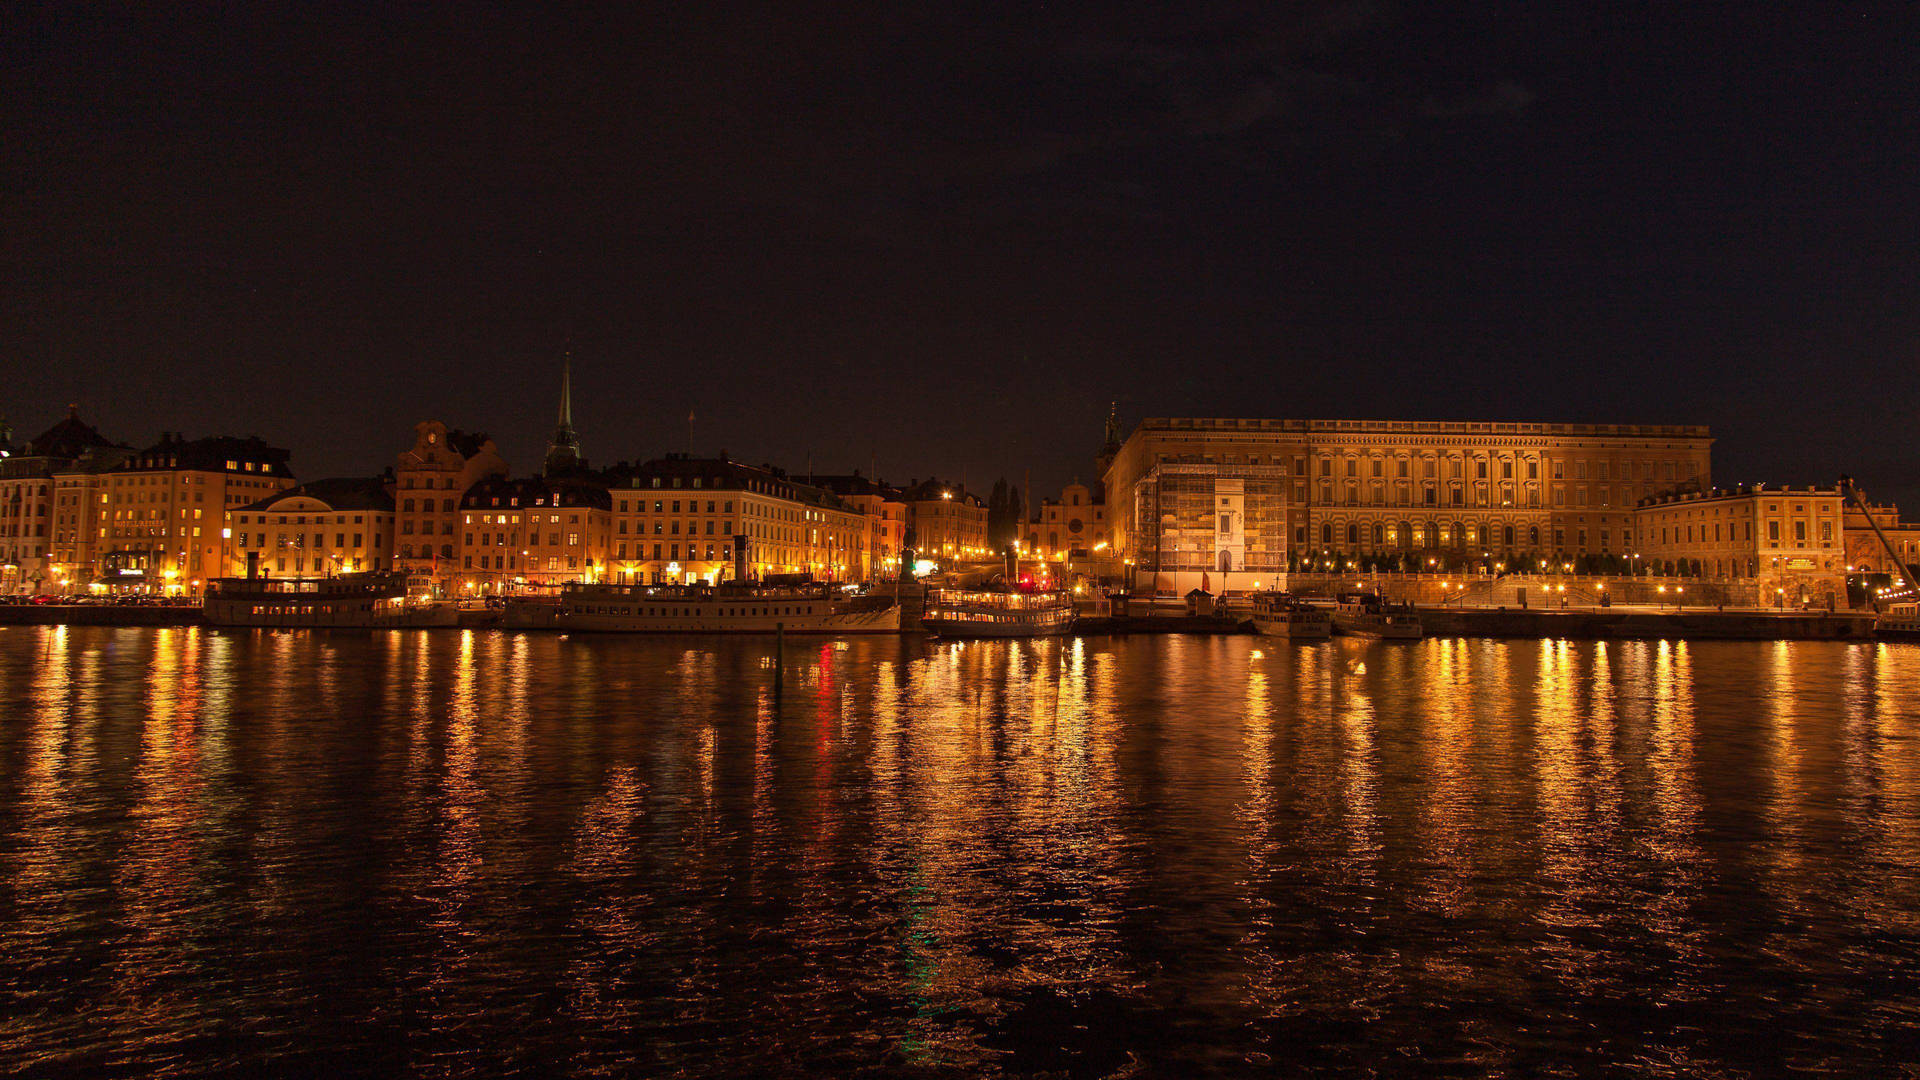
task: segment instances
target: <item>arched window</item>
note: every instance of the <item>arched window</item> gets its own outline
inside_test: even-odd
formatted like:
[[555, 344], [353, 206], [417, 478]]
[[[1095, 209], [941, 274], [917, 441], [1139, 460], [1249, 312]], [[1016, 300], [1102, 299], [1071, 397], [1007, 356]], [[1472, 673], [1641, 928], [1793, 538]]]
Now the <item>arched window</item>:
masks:
[[1381, 523], [1375, 522], [1372, 527], [1372, 541], [1373, 545], [1378, 546], [1382, 545], [1384, 536], [1384, 529]]
[[1323, 544], [1331, 544], [1333, 539], [1333, 527], [1331, 523], [1323, 523], [1321, 540]]
[[1503, 528], [1503, 546], [1510, 549], [1515, 545], [1515, 530], [1513, 526], [1509, 525]]
[[1454, 547], [1466, 547], [1470, 542], [1470, 535], [1462, 522], [1454, 521], [1452, 528], [1452, 535], [1454, 539]]
[[1410, 523], [1404, 520], [1398, 526], [1400, 547], [1407, 548], [1416, 543], [1412, 527]]
[[1530, 547], [1538, 548], [1540, 542], [1540, 532], [1538, 526], [1531, 526], [1528, 530], [1528, 543]]
[[1357, 546], [1359, 542], [1359, 527], [1357, 523], [1348, 523], [1346, 530], [1346, 540], [1349, 546]]
[[1425, 526], [1425, 546], [1429, 548], [1437, 547], [1439, 543], [1439, 531], [1435, 522], [1428, 521]]

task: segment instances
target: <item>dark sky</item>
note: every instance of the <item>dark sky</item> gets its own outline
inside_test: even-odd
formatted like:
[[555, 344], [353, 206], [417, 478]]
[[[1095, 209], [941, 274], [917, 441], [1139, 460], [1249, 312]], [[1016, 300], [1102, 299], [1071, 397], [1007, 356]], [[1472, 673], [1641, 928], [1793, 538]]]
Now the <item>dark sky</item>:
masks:
[[70, 4], [11, 9], [0, 43], [0, 410], [31, 435], [74, 400], [111, 435], [146, 442], [163, 429], [259, 434], [292, 448], [300, 476], [377, 471], [426, 416], [494, 433], [518, 469], [534, 467], [553, 421], [560, 353], [572, 342], [578, 428], [595, 461], [643, 457], [692, 446], [797, 468], [878, 467], [888, 479], [961, 474], [976, 487], [1030, 468], [1043, 491], [1091, 468], [1109, 399], [1123, 414], [1710, 423], [1718, 481], [1828, 482], [1843, 469], [1920, 515], [1920, 4], [1209, 3], [814, 6], [789, 0], [749, 9], [682, 3], [567, 18], [489, 5], [230, 5], [226, 16], [85, 14]]

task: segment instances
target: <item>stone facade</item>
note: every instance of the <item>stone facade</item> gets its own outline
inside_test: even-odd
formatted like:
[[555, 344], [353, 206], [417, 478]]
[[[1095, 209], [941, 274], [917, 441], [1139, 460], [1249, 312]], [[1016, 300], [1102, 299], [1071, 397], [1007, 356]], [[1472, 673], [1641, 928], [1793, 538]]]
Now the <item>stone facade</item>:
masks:
[[1647, 499], [1636, 510], [1636, 528], [1641, 538], [1636, 552], [1653, 566], [1655, 573], [1680, 571], [1711, 579], [1756, 579], [1763, 597], [1794, 604], [1843, 593], [1847, 562], [1841, 492], [1836, 488], [1771, 488], [1759, 485], [1731, 490], [1682, 493]]
[[868, 580], [873, 566], [870, 544], [874, 532], [867, 513], [828, 490], [790, 477], [778, 469], [745, 465], [728, 459], [670, 455], [624, 470], [610, 470], [608, 477], [614, 520], [612, 565], [616, 580], [639, 583], [719, 582], [734, 579], [736, 551], [744, 547], [747, 577], [756, 579], [785, 574], [810, 575], [818, 580], [852, 582]]
[[961, 485], [931, 479], [912, 483], [899, 495], [907, 510], [907, 522], [913, 535], [916, 557], [945, 561], [993, 558], [988, 539], [988, 512], [984, 502]]
[[470, 489], [485, 479], [507, 476], [508, 466], [489, 437], [451, 429], [436, 419], [415, 424], [415, 441], [395, 460], [396, 537], [392, 550], [393, 568], [408, 575], [411, 591], [450, 597], [461, 569], [462, 501]]
[[1100, 544], [1111, 544], [1104, 494], [1076, 481], [1063, 488], [1058, 498], [1042, 500], [1035, 517], [1028, 522], [1025, 538], [1027, 550], [1048, 557], [1072, 556], [1083, 557], [1091, 555]]
[[460, 595], [511, 593], [557, 588], [570, 581], [608, 581], [612, 517], [607, 486], [586, 478], [538, 477], [519, 480], [488, 476], [469, 489], [463, 497], [456, 540], [459, 564], [455, 591]]
[[230, 566], [225, 533], [227, 513], [293, 486], [288, 451], [254, 438], [216, 437], [188, 440], [177, 433], [166, 433], [159, 443], [92, 469], [83, 464], [57, 475], [56, 495], [73, 501], [57, 507], [60, 534], [77, 533], [73, 546], [60, 545], [62, 554], [72, 553], [73, 562], [65, 567], [76, 586], [82, 582], [110, 591], [199, 594], [208, 578], [226, 575]]
[[62, 491], [59, 475], [77, 468], [97, 468], [119, 462], [128, 450], [109, 441], [80, 419], [76, 408], [70, 408], [68, 416], [38, 437], [22, 445], [13, 445], [10, 431], [0, 421], [0, 592], [60, 592], [72, 586], [73, 561], [60, 559], [63, 552], [70, 553], [79, 528], [75, 521], [95, 506], [81, 503], [73, 491]]
[[395, 531], [395, 506], [390, 477], [330, 479], [306, 483], [227, 512], [228, 576], [320, 577], [388, 568], [392, 556]]
[[1226, 573], [1271, 576], [1312, 559], [1339, 569], [1364, 557], [1392, 556], [1408, 564], [1442, 566], [1467, 560], [1544, 562], [1633, 550], [1635, 504], [1656, 492], [1709, 487], [1711, 437], [1705, 427], [1528, 423], [1173, 418], [1144, 420], [1117, 449], [1108, 445], [1105, 484], [1115, 557], [1130, 568], [1137, 588], [1179, 593]]

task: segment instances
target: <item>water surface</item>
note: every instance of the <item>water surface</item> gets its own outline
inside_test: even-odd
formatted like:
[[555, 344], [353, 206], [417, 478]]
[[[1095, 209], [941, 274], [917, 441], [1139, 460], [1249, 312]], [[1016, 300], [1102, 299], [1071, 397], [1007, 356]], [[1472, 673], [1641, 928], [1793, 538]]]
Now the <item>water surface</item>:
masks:
[[1143, 637], [956, 645], [913, 640], [791, 641], [778, 675], [765, 639], [572, 637], [471, 632], [216, 632], [196, 629], [0, 628], [0, 1071], [102, 1075], [1142, 1076], [1604, 1074], [1695, 1076], [1892, 1073], [1912, 1058], [1920, 1005], [1920, 647], [1898, 645], [1433, 641], [1296, 645], [1255, 638]]

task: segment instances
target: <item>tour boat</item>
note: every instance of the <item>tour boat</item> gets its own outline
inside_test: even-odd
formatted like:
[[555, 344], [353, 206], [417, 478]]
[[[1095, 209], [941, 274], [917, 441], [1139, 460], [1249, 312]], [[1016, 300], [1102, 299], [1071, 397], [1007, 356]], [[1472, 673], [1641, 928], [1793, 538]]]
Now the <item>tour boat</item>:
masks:
[[1424, 635], [1421, 621], [1410, 605], [1385, 603], [1377, 594], [1355, 593], [1340, 596], [1333, 617], [1335, 631], [1343, 634], [1388, 639], [1419, 639]]
[[900, 629], [899, 608], [889, 597], [839, 598], [826, 584], [765, 587], [752, 584], [658, 585], [569, 583], [556, 600], [508, 600], [501, 625], [511, 628], [548, 628], [566, 630], [635, 633], [763, 633], [829, 634], [894, 633]]
[[1264, 591], [1252, 595], [1252, 622], [1260, 634], [1307, 640], [1328, 638], [1332, 635], [1333, 624], [1332, 614], [1326, 609], [1308, 604], [1284, 592]]
[[928, 588], [922, 624], [929, 631], [942, 636], [984, 638], [1049, 636], [1063, 634], [1071, 627], [1075, 613], [1072, 595], [1066, 591], [1046, 591], [1024, 592], [984, 589]]
[[1875, 636], [1882, 639], [1905, 641], [1920, 641], [1920, 602], [1892, 603], [1886, 612], [1875, 620]]
[[215, 626], [379, 628], [453, 626], [457, 621], [457, 612], [451, 605], [410, 603], [406, 597], [406, 576], [382, 570], [319, 578], [213, 578], [202, 607], [203, 620]]

